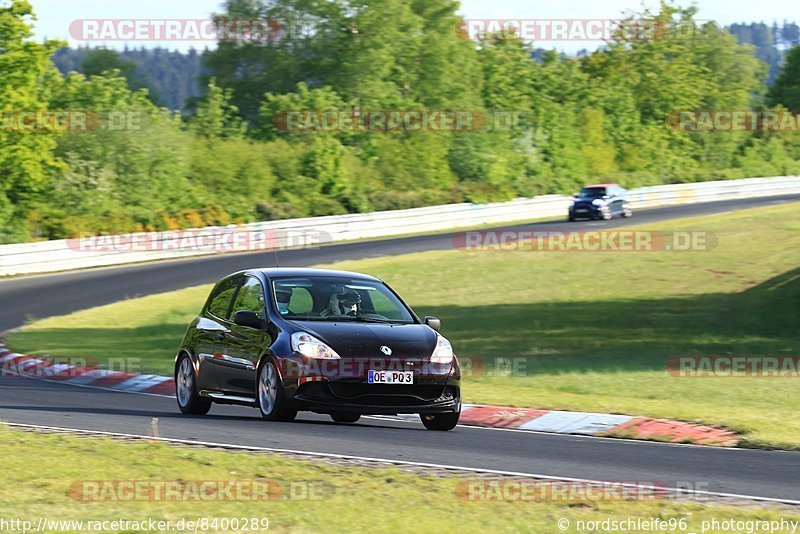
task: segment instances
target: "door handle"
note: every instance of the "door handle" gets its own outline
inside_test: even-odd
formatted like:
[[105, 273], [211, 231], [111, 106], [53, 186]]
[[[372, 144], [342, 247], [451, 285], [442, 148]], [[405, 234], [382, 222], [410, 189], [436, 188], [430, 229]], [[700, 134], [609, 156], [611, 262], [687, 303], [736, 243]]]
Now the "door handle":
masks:
[[218, 338], [220, 341], [224, 340], [226, 336], [224, 332], [220, 332], [218, 335]]

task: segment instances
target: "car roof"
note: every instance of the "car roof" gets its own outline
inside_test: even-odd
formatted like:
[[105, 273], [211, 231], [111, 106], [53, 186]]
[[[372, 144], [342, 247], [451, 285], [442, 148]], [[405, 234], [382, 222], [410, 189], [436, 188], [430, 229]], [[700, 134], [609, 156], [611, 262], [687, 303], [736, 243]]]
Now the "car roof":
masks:
[[307, 268], [261, 268], [259, 269], [252, 269], [242, 272], [251, 274], [258, 272], [269, 278], [316, 276], [355, 278], [374, 281], [381, 281], [373, 276], [359, 273], [338, 270]]
[[584, 186], [584, 188], [603, 188], [616, 187], [620, 187], [618, 184], [614, 183], [608, 183], [606, 184], [596, 184]]

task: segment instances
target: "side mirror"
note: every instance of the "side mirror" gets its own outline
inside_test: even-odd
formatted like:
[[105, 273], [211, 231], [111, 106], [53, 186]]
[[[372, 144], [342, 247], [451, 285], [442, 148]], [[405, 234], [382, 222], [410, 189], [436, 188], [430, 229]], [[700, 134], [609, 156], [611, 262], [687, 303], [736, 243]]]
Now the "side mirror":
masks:
[[240, 326], [256, 329], [262, 329], [264, 321], [254, 312], [250, 311], [237, 311], [234, 315], [234, 323]]
[[439, 332], [441, 328], [441, 322], [438, 318], [430, 316], [426, 316], [424, 319], [424, 323], [431, 328], [437, 332]]

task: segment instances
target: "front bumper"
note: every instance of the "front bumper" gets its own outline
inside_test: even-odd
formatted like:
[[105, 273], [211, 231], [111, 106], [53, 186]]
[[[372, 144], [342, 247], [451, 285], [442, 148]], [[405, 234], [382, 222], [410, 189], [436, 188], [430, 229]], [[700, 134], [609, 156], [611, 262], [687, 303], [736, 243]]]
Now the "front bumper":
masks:
[[460, 386], [456, 381], [409, 385], [373, 385], [350, 381], [316, 381], [306, 383], [298, 387], [293, 399], [298, 409], [318, 413], [351, 412], [366, 415], [394, 415], [402, 413], [421, 414], [431, 414], [459, 412], [461, 407], [460, 396]]
[[608, 207], [604, 205], [602, 206], [598, 206], [591, 204], [587, 205], [583, 204], [569, 207], [569, 216], [575, 218], [598, 218], [604, 213], [608, 211]]

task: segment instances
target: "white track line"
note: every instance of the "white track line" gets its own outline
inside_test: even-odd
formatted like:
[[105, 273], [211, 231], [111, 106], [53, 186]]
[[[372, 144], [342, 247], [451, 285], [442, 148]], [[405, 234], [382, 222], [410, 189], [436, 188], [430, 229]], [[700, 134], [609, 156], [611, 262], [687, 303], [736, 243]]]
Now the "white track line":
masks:
[[[222, 448], [226, 449], [303, 455], [313, 457], [364, 461], [418, 467], [426, 467], [438, 469], [448, 469], [506, 476], [513, 476], [563, 482], [573, 482], [602, 485], [614, 484], [624, 487], [639, 489], [652, 489], [652, 487], [639, 484], [621, 483], [610, 481], [554, 476], [520, 472], [439, 464], [347, 455], [255, 446], [249, 446], [194, 440], [158, 437], [143, 435], [48, 426], [13, 423], [2, 423], [9, 427], [64, 432], [79, 434], [106, 436], [122, 438], [147, 440], [186, 445], [198, 445], [211, 448]], [[793, 505], [800, 505], [799, 500], [782, 499], [727, 493], [671, 488], [658, 488], [677, 494], [728, 498]]]

